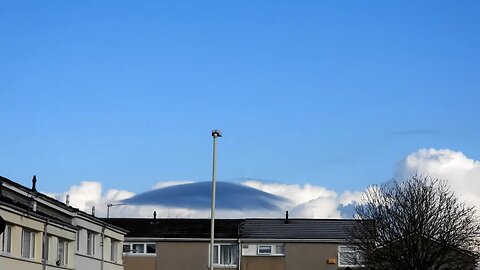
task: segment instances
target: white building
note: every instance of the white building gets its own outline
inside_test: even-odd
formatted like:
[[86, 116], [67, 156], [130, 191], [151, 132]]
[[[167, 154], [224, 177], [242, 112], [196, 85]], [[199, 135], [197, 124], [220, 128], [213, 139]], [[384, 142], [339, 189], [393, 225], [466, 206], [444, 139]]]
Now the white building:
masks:
[[58, 201], [36, 191], [35, 184], [35, 178], [31, 189], [0, 176], [0, 214], [7, 224], [5, 230], [0, 236], [0, 263], [1, 269], [43, 270], [52, 269], [107, 270], [123, 270], [122, 251], [121, 249], [126, 231], [111, 225], [93, 216]]

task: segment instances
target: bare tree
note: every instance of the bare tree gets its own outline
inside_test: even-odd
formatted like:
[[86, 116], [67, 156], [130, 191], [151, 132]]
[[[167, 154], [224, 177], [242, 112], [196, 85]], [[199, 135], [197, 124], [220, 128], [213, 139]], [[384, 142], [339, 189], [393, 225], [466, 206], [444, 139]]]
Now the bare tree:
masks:
[[474, 269], [479, 257], [478, 246], [478, 239], [479, 225], [475, 210], [461, 202], [443, 181], [426, 176], [416, 174], [404, 181], [393, 181], [382, 186], [370, 187], [364, 194], [363, 202], [356, 207], [356, 213], [359, 221], [352, 229], [349, 236], [349, 241], [358, 253], [356, 256], [361, 258], [358, 265], [367, 269], [418, 270], [460, 269], [465, 270]]

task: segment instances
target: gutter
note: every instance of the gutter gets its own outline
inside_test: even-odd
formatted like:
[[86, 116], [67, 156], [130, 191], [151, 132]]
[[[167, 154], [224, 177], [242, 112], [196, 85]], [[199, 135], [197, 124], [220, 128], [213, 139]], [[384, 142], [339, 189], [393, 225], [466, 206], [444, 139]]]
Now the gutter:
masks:
[[103, 270], [104, 268], [104, 257], [105, 249], [104, 251], [105, 244], [104, 246], [105, 236], [105, 231], [107, 226], [106, 222], [102, 228], [102, 229], [101, 238], [102, 236], [101, 245], [101, 252], [102, 250], [101, 257], [101, 268], [99, 269]]

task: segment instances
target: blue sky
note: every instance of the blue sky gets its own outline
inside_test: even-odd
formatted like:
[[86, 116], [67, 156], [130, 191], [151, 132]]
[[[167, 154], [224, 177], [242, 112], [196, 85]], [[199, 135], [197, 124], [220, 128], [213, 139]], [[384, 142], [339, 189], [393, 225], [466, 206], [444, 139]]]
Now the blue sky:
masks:
[[453, 149], [475, 160], [480, 159], [478, 148], [480, 105], [480, 30], [480, 1], [162, 1], [93, 1], [81, 0], [19, 1], [3, 0], [0, 4], [0, 175], [29, 186], [33, 174], [37, 175], [40, 189], [60, 193], [83, 180], [100, 181], [105, 188], [125, 189], [136, 193], [148, 190], [158, 182], [172, 180], [208, 181], [211, 176], [211, 129], [221, 128], [225, 136], [218, 141], [218, 176], [220, 180], [258, 179], [282, 183], [310, 183], [338, 191], [347, 189], [358, 190], [371, 184], [384, 182], [392, 177], [397, 163], [407, 155], [422, 148]]

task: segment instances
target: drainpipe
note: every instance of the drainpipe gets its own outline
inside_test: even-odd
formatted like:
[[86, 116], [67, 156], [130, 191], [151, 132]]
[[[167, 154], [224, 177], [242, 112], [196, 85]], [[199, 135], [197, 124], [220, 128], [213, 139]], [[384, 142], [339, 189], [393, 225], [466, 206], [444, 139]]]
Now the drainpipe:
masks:
[[238, 268], [236, 269], [240, 270], [241, 269], [241, 265], [242, 251], [242, 246], [240, 238], [238, 240]]
[[47, 227], [49, 223], [49, 219], [48, 218], [45, 222], [44, 227], [42, 243], [42, 269], [45, 270], [46, 270], [46, 263], [48, 258], [45, 258], [45, 256], [47, 252], [46, 247], [47, 249], [47, 239], [46, 241], [47, 233]]
[[104, 248], [105, 244], [104, 246], [105, 236], [105, 232], [107, 224], [105, 223], [103, 227], [102, 226], [102, 230], [101, 237], [102, 237], [101, 246], [102, 253], [101, 254], [101, 270], [105, 269], [104, 268], [104, 252], [105, 252]]

